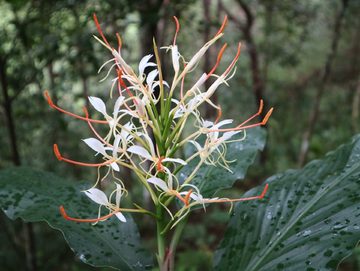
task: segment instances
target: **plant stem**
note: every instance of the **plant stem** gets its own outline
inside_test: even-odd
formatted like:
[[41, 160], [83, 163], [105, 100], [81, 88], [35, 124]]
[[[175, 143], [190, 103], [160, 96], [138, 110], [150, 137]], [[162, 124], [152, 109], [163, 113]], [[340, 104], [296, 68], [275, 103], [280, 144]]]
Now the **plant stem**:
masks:
[[158, 253], [158, 260], [159, 268], [162, 264], [162, 262], [164, 258], [165, 254], [166, 245], [165, 244], [165, 235], [161, 234], [164, 228], [164, 209], [160, 203], [158, 203], [157, 208], [157, 217], [158, 215], [157, 224], [157, 233]]
[[188, 214], [180, 221], [176, 227], [175, 231], [172, 238], [170, 245], [169, 252], [171, 258], [170, 259], [170, 267], [169, 271], [170, 271], [174, 270], [174, 266], [175, 254], [178, 242], [183, 230], [189, 216], [189, 214]]

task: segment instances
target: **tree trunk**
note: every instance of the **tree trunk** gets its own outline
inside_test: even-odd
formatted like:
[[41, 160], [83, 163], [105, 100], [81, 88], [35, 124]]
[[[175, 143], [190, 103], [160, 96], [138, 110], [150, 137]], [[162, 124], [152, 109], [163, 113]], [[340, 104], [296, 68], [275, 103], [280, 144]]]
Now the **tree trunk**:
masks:
[[331, 49], [328, 55], [325, 63], [324, 70], [322, 76], [320, 85], [317, 91], [316, 95], [308, 120], [308, 125], [303, 135], [302, 143], [299, 156], [297, 168], [301, 168], [304, 164], [306, 159], [311, 138], [314, 127], [318, 117], [319, 111], [319, 107], [325, 88], [327, 82], [331, 71], [331, 65], [335, 57], [337, 50], [338, 43], [340, 39], [341, 28], [341, 24], [348, 6], [348, 0], [343, 0], [341, 9], [338, 14], [335, 23], [332, 42]]

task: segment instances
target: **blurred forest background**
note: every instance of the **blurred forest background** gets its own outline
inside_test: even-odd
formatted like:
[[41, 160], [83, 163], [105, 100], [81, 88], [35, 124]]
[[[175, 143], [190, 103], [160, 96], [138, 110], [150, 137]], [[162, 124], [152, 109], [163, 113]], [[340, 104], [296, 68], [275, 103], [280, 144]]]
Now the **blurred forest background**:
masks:
[[[53, 172], [64, 178], [94, 182], [97, 176], [96, 170], [57, 161], [52, 149], [54, 143], [58, 144], [64, 156], [79, 161], [91, 162], [97, 160], [81, 139], [93, 136], [87, 124], [50, 108], [43, 92], [49, 92], [55, 104], [69, 111], [83, 115], [81, 104], [94, 114], [86, 96], [96, 96], [108, 100], [111, 81], [99, 82], [106, 74], [106, 70], [98, 74], [99, 67], [111, 57], [110, 53], [94, 39], [92, 35], [99, 35], [92, 17], [96, 14], [108, 41], [116, 47], [116, 32], [122, 37], [122, 55], [135, 69], [143, 55], [153, 53], [152, 40], [154, 36], [158, 47], [172, 44], [175, 29], [174, 16], [180, 20], [180, 31], [177, 41], [180, 53], [188, 60], [217, 32], [225, 15], [229, 18], [224, 37], [208, 51], [204, 61], [199, 64], [198, 71], [186, 77], [189, 84], [213, 67], [218, 53], [224, 43], [229, 43], [217, 72], [221, 73], [235, 56], [238, 42], [242, 41], [242, 50], [234, 78], [229, 81], [230, 87], [220, 87], [212, 100], [223, 107], [223, 119], [232, 118], [235, 123], [240, 123], [256, 113], [261, 99], [265, 102], [264, 114], [273, 106], [274, 111], [266, 126], [268, 133], [266, 148], [249, 170], [246, 180], [237, 182], [234, 189], [220, 193], [220, 196], [237, 197], [272, 175], [290, 168], [300, 168], [307, 162], [321, 157], [360, 132], [359, 118], [360, 96], [360, 0], [197, 0], [58, 0], [0, 0], [0, 168], [22, 165]], [[52, 230], [46, 223], [27, 224], [20, 221], [11, 221], [0, 213], [0, 270], [111, 270], [107, 268], [95, 268], [83, 264], [67, 246], [60, 232]], [[208, 207], [206, 214], [200, 209], [191, 216], [178, 249], [177, 270], [211, 270], [212, 255], [225, 230], [229, 217], [227, 204]], [[140, 233], [147, 247], [154, 249], [156, 245], [153, 234], [156, 224], [135, 215]], [[127, 199], [128, 203], [148, 200], [141, 189], [132, 183], [131, 173], [123, 169], [119, 176], [133, 192]], [[360, 270], [360, 250], [355, 250], [354, 254], [342, 263], [339, 270]], [[172, 74], [171, 57], [162, 49], [161, 56], [165, 77], [170, 83]], [[209, 120], [215, 120], [217, 112], [204, 107], [204, 112]]]

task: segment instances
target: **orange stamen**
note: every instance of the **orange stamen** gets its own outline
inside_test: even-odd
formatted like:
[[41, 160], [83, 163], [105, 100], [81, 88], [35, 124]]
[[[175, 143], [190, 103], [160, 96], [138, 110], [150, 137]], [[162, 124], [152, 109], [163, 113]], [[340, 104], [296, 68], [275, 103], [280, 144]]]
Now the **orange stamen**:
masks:
[[222, 113], [222, 111], [220, 106], [218, 103], [219, 111], [219, 116], [218, 117], [214, 123], [214, 126], [216, 124], [221, 117]]
[[162, 156], [161, 157], [158, 161], [157, 164], [157, 171], [163, 172], [164, 170], [164, 168], [162, 164], [162, 160], [166, 157]]
[[173, 45], [174, 47], [176, 43], [176, 41], [177, 35], [179, 31], [179, 23], [178, 19], [174, 16], [173, 16], [175, 20], [177, 26], [174, 38]]
[[215, 70], [219, 64], [220, 61], [225, 50], [227, 46], [227, 44], [224, 44], [222, 48], [219, 53], [218, 58], [217, 56], [217, 61], [215, 65], [211, 71], [209, 73], [206, 78], [206, 80], [208, 79]]
[[241, 42], [240, 44], [239, 42], [238, 49], [236, 56], [230, 65], [224, 73], [223, 75], [225, 75], [229, 72], [236, 62], [239, 57], [241, 50]]
[[60, 210], [63, 216], [66, 220], [69, 220], [79, 222], [96, 222], [104, 220], [119, 212], [119, 210], [116, 210], [109, 214], [100, 218], [94, 219], [79, 219], [68, 217], [63, 207], [64, 206], [60, 206]]
[[116, 35], [118, 39], [119, 46], [118, 47], [118, 51], [120, 55], [120, 51], [122, 44], [120, 36], [119, 36], [117, 32]]
[[189, 202], [190, 196], [193, 191], [193, 189], [190, 189], [186, 195], [185, 198], [185, 205], [188, 206], [189, 204]]
[[[120, 83], [126, 90], [131, 97], [133, 97], [132, 93], [131, 93], [125, 84], [121, 77], [122, 73], [122, 70], [121, 69], [117, 69], [118, 77]], [[135, 103], [137, 104], [136, 101]]]
[[112, 163], [115, 161], [109, 160], [108, 161], [101, 163], [95, 164], [91, 164], [79, 162], [68, 159], [61, 156], [56, 143], [55, 145], [54, 143], [54, 151], [56, 156], [60, 161], [64, 161], [70, 163], [83, 166], [93, 167], [97, 167], [107, 165]]
[[218, 35], [222, 33], [226, 25], [227, 21], [227, 15], [226, 15], [223, 21], [223, 23], [220, 29], [216, 35], [215, 34], [214, 38], [218, 36]]
[[174, 190], [170, 190], [170, 192], [176, 196], [182, 201], [186, 204], [186, 200], [176, 191]]
[[234, 128], [222, 129], [211, 129], [204, 131], [207, 132], [219, 132], [236, 131], [251, 128], [253, 127], [265, 125], [273, 111], [273, 108], [270, 109], [262, 121], [262, 122], [255, 124], [246, 126], [242, 126], [247, 123], [251, 120], [257, 116], [261, 114], [263, 107], [263, 100], [261, 100], [260, 103], [260, 105], [258, 113], [257, 113], [242, 123], [238, 126]]
[[101, 35], [104, 41], [108, 47], [111, 47], [104, 36], [102, 32], [96, 16], [94, 13], [94, 20], [96, 24], [97, 28]]
[[204, 202], [233, 202], [249, 200], [260, 199], [262, 199], [265, 195], [267, 191], [269, 184], [266, 184], [266, 185], [261, 195], [260, 196], [244, 198], [240, 199], [226, 200], [210, 200]]
[[49, 105], [53, 108], [57, 109], [59, 111], [69, 115], [83, 120], [99, 123], [104, 123], [108, 124], [108, 121], [92, 120], [94, 119], [85, 118], [69, 112], [54, 105], [47, 91], [45, 91], [45, 94], [49, 103]]

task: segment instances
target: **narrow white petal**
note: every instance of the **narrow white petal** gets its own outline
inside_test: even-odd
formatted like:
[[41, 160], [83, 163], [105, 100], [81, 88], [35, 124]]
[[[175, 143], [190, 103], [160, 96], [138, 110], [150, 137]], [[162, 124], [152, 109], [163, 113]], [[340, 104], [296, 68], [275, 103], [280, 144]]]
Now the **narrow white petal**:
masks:
[[149, 144], [150, 149], [152, 157], [156, 157], [155, 151], [154, 149], [154, 145], [151, 139], [148, 135], [141, 133], [136, 133], [140, 136], [144, 136], [147, 140]]
[[139, 65], [139, 78], [143, 78], [142, 77], [144, 73], [145, 68], [149, 66], [156, 66], [156, 64], [151, 62], [149, 64], [148, 62], [153, 55], [151, 54], [145, 56], [140, 60]]
[[91, 97], [88, 97], [89, 100], [92, 105], [97, 111], [101, 113], [105, 116], [107, 115], [106, 111], [106, 107], [104, 102], [99, 98], [90, 96]]
[[177, 45], [176, 45], [172, 47], [172, 59], [174, 71], [177, 72], [179, 71], [179, 64], [178, 49]]
[[107, 198], [105, 194], [105, 193], [98, 189], [94, 188], [91, 189], [85, 192], [85, 194], [92, 200], [97, 203], [101, 205], [109, 205], [108, 199]]
[[152, 156], [151, 156], [145, 148], [140, 146], [131, 146], [131, 147], [127, 149], [127, 151], [138, 155], [146, 159], [153, 160]]
[[119, 111], [119, 109], [125, 98], [124, 96], [119, 96], [115, 103], [113, 115], [113, 118], [116, 119]]
[[172, 162], [179, 163], [183, 165], [187, 165], [187, 164], [184, 160], [177, 158], [166, 158], [161, 161], [163, 162]]
[[87, 139], [83, 139], [84, 142], [91, 148], [95, 151], [102, 154], [103, 155], [107, 157], [108, 156], [105, 151], [105, 149], [102, 142], [94, 138], [89, 138]]
[[113, 157], [116, 158], [117, 158], [117, 154], [119, 146], [120, 140], [121, 140], [121, 136], [118, 134], [117, 134], [114, 141], [113, 148]]
[[125, 222], [126, 222], [126, 218], [124, 216], [121, 212], [119, 212], [115, 214], [120, 221]]
[[116, 183], [115, 183], [117, 188], [115, 189], [117, 189], [116, 194], [116, 206], [119, 207], [120, 207], [120, 203], [122, 192], [122, 186], [120, 184]]
[[206, 80], [207, 75], [205, 72], [200, 78], [189, 91], [192, 92], [194, 91], [201, 86], [202, 86], [202, 85]]
[[202, 150], [202, 148], [200, 144], [198, 142], [194, 141], [188, 141], [188, 142], [193, 144], [197, 149], [198, 151]]
[[192, 184], [184, 184], [180, 187], [186, 187], [186, 186], [194, 188], [197, 192], [198, 195], [200, 195], [200, 191], [199, 191], [198, 187]]
[[230, 124], [234, 121], [231, 119], [226, 119], [228, 120], [224, 120], [218, 123], [211, 128], [212, 129], [217, 130], [215, 129], [219, 129], [219, 127], [220, 127], [227, 124]]
[[114, 162], [110, 164], [113, 169], [118, 172], [120, 171], [120, 169], [117, 163], [115, 162]]
[[151, 183], [159, 187], [164, 191], [166, 192], [170, 192], [170, 191], [166, 183], [162, 180], [159, 178], [153, 177], [149, 179], [148, 178], [147, 182]]
[[148, 85], [151, 85], [155, 79], [155, 78], [158, 74], [158, 70], [154, 70], [150, 72], [147, 76], [146, 81]]

